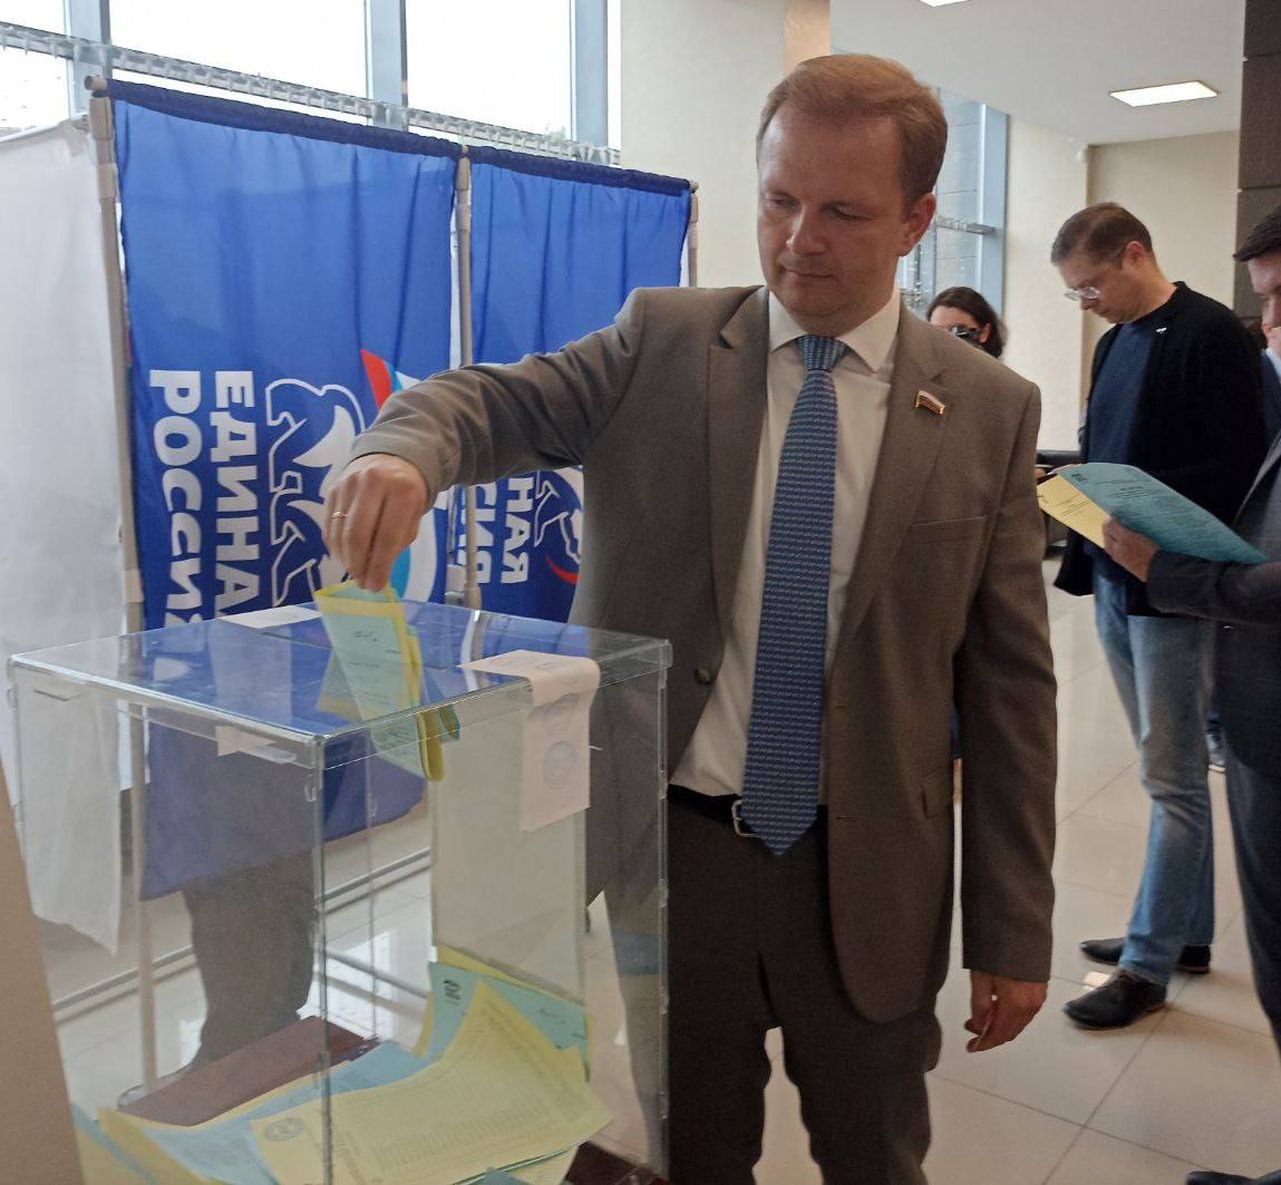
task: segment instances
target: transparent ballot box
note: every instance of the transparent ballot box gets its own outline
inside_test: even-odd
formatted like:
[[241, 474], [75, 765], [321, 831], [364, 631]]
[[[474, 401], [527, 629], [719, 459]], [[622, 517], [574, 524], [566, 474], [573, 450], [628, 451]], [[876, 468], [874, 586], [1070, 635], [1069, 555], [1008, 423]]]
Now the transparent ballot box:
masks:
[[86, 1180], [267, 1185], [645, 1184], [665, 1177], [664, 737], [666, 642], [379, 596], [341, 585], [307, 604], [17, 655], [9, 665], [18, 730], [18, 819]]

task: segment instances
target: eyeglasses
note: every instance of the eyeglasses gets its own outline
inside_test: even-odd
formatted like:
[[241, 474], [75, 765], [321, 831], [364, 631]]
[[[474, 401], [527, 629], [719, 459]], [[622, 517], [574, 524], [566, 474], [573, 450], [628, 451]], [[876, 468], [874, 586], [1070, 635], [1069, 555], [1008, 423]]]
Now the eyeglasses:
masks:
[[[1099, 288], [1094, 285], [1088, 285], [1077, 288], [1070, 288], [1063, 293], [1066, 298], [1077, 302], [1094, 301], [1099, 300], [1102, 294]], [[1108, 260], [1109, 270], [1119, 265], [1129, 244], [1125, 246]]]
[[969, 327], [961, 325], [953, 325], [948, 327], [948, 332], [961, 339], [975, 344], [979, 344], [981, 340], [982, 332], [980, 328]]
[[1063, 293], [1066, 298], [1077, 302], [1096, 301], [1101, 297], [1101, 292], [1097, 287], [1091, 286], [1084, 286], [1079, 288], [1069, 289]]

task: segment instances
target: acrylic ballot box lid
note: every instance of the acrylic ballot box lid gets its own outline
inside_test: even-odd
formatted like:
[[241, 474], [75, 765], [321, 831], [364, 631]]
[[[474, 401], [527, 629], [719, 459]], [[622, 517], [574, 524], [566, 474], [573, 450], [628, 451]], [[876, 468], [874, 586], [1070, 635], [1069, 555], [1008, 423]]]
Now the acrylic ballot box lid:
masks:
[[[184, 728], [201, 728], [199, 721], [244, 726], [283, 743], [282, 754], [364, 731], [371, 721], [353, 720], [324, 709], [324, 685], [333, 649], [318, 611], [309, 603], [72, 644], [13, 656], [10, 669], [49, 675], [59, 682], [101, 689], [123, 706], [180, 709]], [[472, 699], [471, 711], [487, 716], [518, 712], [529, 706], [529, 685], [523, 678], [468, 670], [465, 663], [517, 650], [589, 658], [599, 666], [601, 688], [659, 672], [670, 666], [670, 646], [665, 641], [566, 624], [470, 610], [442, 604], [404, 601], [406, 622], [419, 643], [423, 664], [421, 703], [377, 719], [379, 725], [392, 725], [427, 708]], [[287, 675], [273, 682], [273, 672]]]
[[437, 1180], [473, 1181], [492, 1168], [544, 1185], [643, 1185], [665, 1175], [665, 698], [670, 649], [665, 641], [434, 604], [369, 600], [341, 613], [301, 605], [47, 649], [11, 659], [24, 854], [78, 1134], [98, 1163], [114, 1157], [148, 1181], [218, 1179], [216, 1165], [252, 1184], [357, 1180], [336, 1169], [335, 1148], [366, 1148], [370, 1157]]

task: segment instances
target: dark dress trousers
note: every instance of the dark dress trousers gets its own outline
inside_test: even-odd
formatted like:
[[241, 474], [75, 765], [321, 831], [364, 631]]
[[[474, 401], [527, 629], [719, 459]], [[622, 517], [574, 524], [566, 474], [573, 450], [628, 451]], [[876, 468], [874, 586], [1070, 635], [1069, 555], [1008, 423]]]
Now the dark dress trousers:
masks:
[[1216, 640], [1216, 684], [1222, 725], [1228, 749], [1228, 795], [1250, 950], [1259, 997], [1281, 1047], [1281, 440], [1277, 438], [1234, 523], [1236, 530], [1268, 556], [1271, 562], [1255, 566], [1216, 563], [1159, 551], [1154, 558], [1147, 584], [1152, 603], [1160, 610], [1211, 618], [1220, 623]]

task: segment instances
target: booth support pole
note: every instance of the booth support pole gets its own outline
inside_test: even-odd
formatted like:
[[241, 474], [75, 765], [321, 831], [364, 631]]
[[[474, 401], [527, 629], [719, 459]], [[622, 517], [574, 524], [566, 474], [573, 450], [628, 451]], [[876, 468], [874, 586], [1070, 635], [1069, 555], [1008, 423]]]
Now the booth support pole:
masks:
[[[96, 149], [112, 360], [113, 389], [116, 411], [118, 472], [127, 631], [134, 634], [142, 629], [142, 591], [134, 512], [132, 470], [129, 442], [130, 402], [128, 383], [128, 334], [117, 217], [118, 177], [114, 154], [113, 112], [101, 78], [90, 78], [86, 85], [93, 95], [89, 105], [89, 123]], [[143, 1084], [149, 1093], [157, 1081], [154, 954], [149, 912], [141, 891], [145, 864], [145, 818], [146, 806], [144, 725], [140, 719], [131, 716], [129, 727], [130, 825], [132, 876], [137, 917], [138, 995], [141, 1027]]]
[[698, 245], [699, 211], [698, 184], [693, 182], [691, 188], [689, 223], [687, 235], [687, 274], [688, 286], [693, 287], [698, 286], [698, 272], [699, 250]]
[[[456, 201], [455, 214], [458, 237], [459, 318], [460, 362], [464, 367], [474, 364], [474, 347], [471, 302], [471, 239], [472, 225], [470, 161], [464, 149], [456, 174]], [[469, 485], [465, 490], [465, 582], [463, 592], [463, 605], [470, 609], [481, 609], [481, 596], [478, 577], [477, 534], [477, 504], [475, 487]]]

